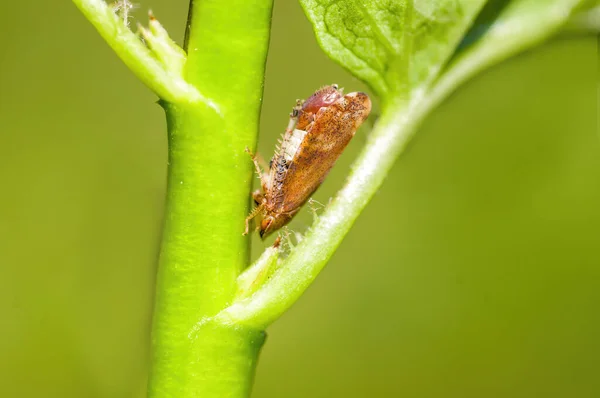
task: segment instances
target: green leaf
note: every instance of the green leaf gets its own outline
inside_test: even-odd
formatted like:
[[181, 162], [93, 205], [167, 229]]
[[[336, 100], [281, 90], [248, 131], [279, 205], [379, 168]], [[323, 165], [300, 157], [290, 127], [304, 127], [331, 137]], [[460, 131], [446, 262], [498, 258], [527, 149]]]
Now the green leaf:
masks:
[[318, 41], [327, 54], [358, 77], [367, 82], [376, 93], [385, 98], [391, 94], [406, 96], [415, 90], [427, 85], [436, 75], [451, 55], [486, 0], [423, 0], [419, 1], [393, 0], [383, 0], [368, 2], [356, 0], [300, 0], [308, 18], [313, 24]]

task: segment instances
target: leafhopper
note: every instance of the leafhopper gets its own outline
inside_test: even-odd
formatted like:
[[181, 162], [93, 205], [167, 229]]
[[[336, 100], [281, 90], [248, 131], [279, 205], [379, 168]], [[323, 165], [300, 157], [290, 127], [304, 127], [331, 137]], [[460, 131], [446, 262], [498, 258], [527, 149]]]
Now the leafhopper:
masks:
[[353, 92], [345, 95], [335, 84], [321, 88], [305, 101], [298, 101], [290, 116], [290, 120], [279, 146], [270, 162], [267, 173], [262, 170], [258, 156], [251, 156], [260, 177], [262, 190], [252, 193], [257, 206], [246, 218], [244, 235], [248, 233], [250, 221], [255, 217], [261, 215], [262, 219], [258, 227], [260, 237], [264, 238], [289, 222], [321, 184], [362, 123], [367, 119], [371, 109], [371, 101], [367, 94], [360, 92]]

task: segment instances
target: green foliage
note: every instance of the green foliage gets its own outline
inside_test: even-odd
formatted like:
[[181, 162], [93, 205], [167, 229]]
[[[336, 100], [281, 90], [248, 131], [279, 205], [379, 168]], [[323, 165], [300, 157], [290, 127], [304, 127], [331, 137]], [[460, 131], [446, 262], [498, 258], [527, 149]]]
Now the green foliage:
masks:
[[[479, 70], [527, 48], [547, 38], [563, 26], [575, 11], [586, 2], [581, 0], [488, 0], [436, 0], [412, 1], [383, 0], [372, 2], [321, 0], [300, 0], [309, 19], [313, 24], [317, 38], [324, 51], [333, 59], [370, 85], [375, 92], [386, 100], [392, 97], [411, 97], [411, 91], [421, 95], [439, 75], [451, 57], [455, 57], [468, 48], [471, 62], [482, 66], [471, 65], [470, 70]], [[468, 56], [463, 54], [461, 60]]]
[[248, 242], [241, 234], [252, 178], [252, 166], [243, 148], [255, 147], [271, 16], [271, 0], [255, 2], [207, 0], [192, 2], [187, 54], [177, 47], [152, 16], [149, 29], [141, 29], [146, 47], [110, 7], [100, 0], [73, 0], [127, 65], [161, 97], [169, 123], [169, 173], [168, 200], [159, 271], [153, 334], [153, 364], [150, 386], [150, 397], [247, 397], [264, 329], [284, 313], [313, 282], [376, 191], [422, 121], [453, 90], [477, 72], [537, 44], [560, 31], [580, 8], [592, 4], [581, 0], [488, 0], [432, 0], [414, 1], [300, 0], [325, 53], [366, 82], [382, 100], [383, 112], [345, 185], [298, 245], [282, 261], [272, 247], [248, 271]]
[[308, 17], [314, 25], [317, 37], [325, 52], [332, 58], [347, 68], [358, 77], [366, 81], [378, 95], [385, 97], [392, 95], [402, 95], [407, 96], [410, 92], [428, 84], [451, 55], [485, 2], [481, 0], [462, 1], [452, 0], [399, 1], [389, 0], [370, 2], [355, 1], [301, 0]]
[[408, 143], [421, 122], [436, 106], [462, 83], [479, 71], [547, 39], [565, 25], [583, 2], [578, 0], [537, 1], [533, 0], [491, 1], [482, 9], [483, 2], [451, 0], [441, 2], [381, 1], [366, 5], [361, 2], [300, 0], [313, 25], [320, 43], [328, 54], [355, 75], [365, 80], [381, 97], [384, 104], [382, 116], [369, 136], [369, 141], [354, 165], [348, 181], [300, 243], [282, 263], [276, 273], [252, 296], [237, 300], [216, 317], [219, 322], [244, 325], [255, 328], [265, 328], [287, 310], [311, 284], [330, 258], [362, 210], [382, 184], [389, 170]]

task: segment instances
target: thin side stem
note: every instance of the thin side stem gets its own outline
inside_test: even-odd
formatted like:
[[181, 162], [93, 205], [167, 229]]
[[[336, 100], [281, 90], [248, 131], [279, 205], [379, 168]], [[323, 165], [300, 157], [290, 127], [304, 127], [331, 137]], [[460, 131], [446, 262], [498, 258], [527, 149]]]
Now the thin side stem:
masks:
[[182, 77], [167, 72], [163, 66], [153, 55], [136, 34], [132, 32], [123, 19], [118, 16], [111, 7], [103, 0], [73, 0], [73, 2], [93, 25], [109, 45], [136, 76], [158, 95], [161, 99], [174, 103], [199, 102], [211, 103], [198, 90], [184, 81]]
[[539, 24], [531, 27], [526, 18], [512, 18], [518, 12], [520, 3], [507, 8], [492, 29], [476, 45], [461, 53], [450, 63], [441, 76], [429, 90], [413, 90], [410, 102], [406, 104], [401, 97], [384, 109], [381, 119], [376, 125], [364, 150], [355, 162], [347, 182], [306, 236], [279, 267], [275, 274], [253, 295], [237, 301], [216, 316], [214, 321], [224, 324], [240, 324], [256, 328], [264, 328], [284, 313], [301, 295], [315, 279], [339, 245], [360, 213], [380, 187], [396, 159], [403, 151], [424, 118], [463, 83], [482, 70], [500, 62], [507, 58], [538, 44], [555, 33], [563, 26], [568, 15], [565, 11], [571, 8], [549, 7], [536, 14]]
[[314, 280], [327, 263], [358, 216], [379, 188], [398, 156], [405, 148], [420, 122], [429, 109], [423, 101], [411, 107], [399, 105], [384, 112], [382, 118], [375, 127], [363, 152], [356, 161], [347, 183], [334, 199], [303, 240], [298, 244], [271, 278], [253, 295], [236, 302], [216, 316], [214, 321], [223, 324], [236, 324], [254, 328], [263, 328], [270, 324], [282, 314], [295, 302]]
[[581, 10], [571, 17], [566, 27], [565, 32], [568, 34], [578, 34], [583, 35], [600, 33], [600, 1], [597, 1], [587, 9]]

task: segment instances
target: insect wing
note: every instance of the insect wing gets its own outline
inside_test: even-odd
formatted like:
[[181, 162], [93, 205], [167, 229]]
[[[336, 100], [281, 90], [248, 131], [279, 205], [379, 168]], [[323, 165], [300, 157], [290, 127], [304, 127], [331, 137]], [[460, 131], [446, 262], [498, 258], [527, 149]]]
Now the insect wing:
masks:
[[282, 185], [281, 212], [291, 211], [303, 205], [324, 180], [336, 161], [350, 141], [358, 128], [367, 117], [370, 111], [371, 104], [367, 95], [363, 93], [351, 93], [330, 106], [323, 108], [317, 113], [313, 122], [307, 127], [305, 136], [287, 167], [287, 171], [281, 181]]

